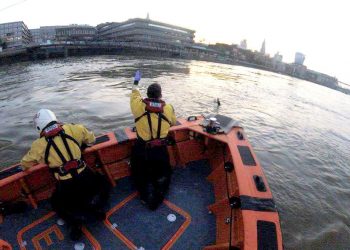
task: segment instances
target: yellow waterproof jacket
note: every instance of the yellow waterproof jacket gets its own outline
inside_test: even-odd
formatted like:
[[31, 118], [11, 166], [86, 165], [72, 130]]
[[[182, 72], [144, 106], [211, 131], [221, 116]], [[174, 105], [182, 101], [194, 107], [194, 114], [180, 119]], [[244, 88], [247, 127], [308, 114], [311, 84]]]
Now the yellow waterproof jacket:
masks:
[[[133, 89], [131, 95], [130, 102], [131, 110], [135, 118], [135, 119], [141, 116], [145, 113], [146, 104], [143, 101], [140, 93], [137, 89]], [[176, 124], [176, 118], [173, 107], [169, 104], [166, 104], [163, 108], [163, 115], [170, 121], [171, 125], [166, 121], [162, 119], [161, 123], [161, 127], [160, 138], [164, 138], [168, 135], [169, 127]], [[149, 141], [152, 137], [150, 131], [147, 116], [145, 115], [136, 122], [136, 128], [138, 136], [145, 141]], [[158, 117], [156, 113], [151, 113], [151, 117], [152, 131], [153, 138], [157, 138], [158, 121]]]
[[[45, 151], [48, 144], [45, 137], [41, 137], [33, 142], [31, 148], [25, 156], [21, 159], [21, 165], [26, 169], [30, 168], [30, 167], [39, 163], [45, 163]], [[78, 142], [81, 147], [82, 143], [89, 144], [94, 142], [95, 138], [94, 134], [86, 129], [83, 125], [79, 124], [64, 124], [62, 128], [63, 128], [66, 134], [74, 138]], [[49, 167], [52, 168], [62, 166], [63, 163], [58, 155], [55, 150], [51, 146], [49, 153], [48, 159]], [[81, 156], [81, 151], [77, 144], [71, 140], [67, 139], [67, 143], [75, 160], [80, 160]], [[65, 159], [70, 160], [69, 154], [66, 149], [60, 136], [56, 136], [53, 140], [65, 158]], [[68, 179], [71, 177], [70, 174], [64, 179]]]

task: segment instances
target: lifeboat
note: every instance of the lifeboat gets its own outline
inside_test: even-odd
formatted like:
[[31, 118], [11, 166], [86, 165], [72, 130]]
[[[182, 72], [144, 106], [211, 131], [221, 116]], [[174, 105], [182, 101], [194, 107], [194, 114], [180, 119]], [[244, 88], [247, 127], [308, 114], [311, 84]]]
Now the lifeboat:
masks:
[[[186, 119], [179, 119], [176, 126], [171, 127], [169, 135], [173, 139], [169, 142], [168, 150], [173, 171], [169, 192], [164, 201], [156, 211], [151, 211], [141, 204], [131, 179], [129, 166], [131, 150], [137, 136], [132, 128], [121, 128], [98, 137], [94, 145], [84, 150], [83, 157], [90, 168], [105, 175], [113, 187], [106, 219], [102, 222], [85, 222], [83, 229], [83, 238], [81, 244], [87, 249], [201, 249], [210, 250], [237, 249], [252, 250], [283, 249], [279, 215], [263, 170], [243, 129], [234, 119], [220, 115], [213, 115], [206, 117], [190, 117]], [[69, 239], [68, 229], [51, 209], [48, 199], [55, 188], [55, 180], [46, 165], [40, 163], [27, 171], [23, 171], [18, 164], [0, 171], [0, 249], [73, 249], [74, 242]], [[16, 212], [10, 207], [22, 207], [17, 204], [27, 204], [26, 208]]]

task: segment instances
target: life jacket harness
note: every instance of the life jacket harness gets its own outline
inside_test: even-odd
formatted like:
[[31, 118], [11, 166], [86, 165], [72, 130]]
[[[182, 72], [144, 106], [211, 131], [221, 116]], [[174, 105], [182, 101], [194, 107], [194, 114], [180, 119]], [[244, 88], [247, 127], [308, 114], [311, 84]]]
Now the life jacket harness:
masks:
[[[170, 126], [172, 124], [171, 123], [167, 117], [163, 114], [164, 112], [164, 106], [167, 104], [163, 101], [150, 98], [146, 98], [142, 101], [146, 104], [145, 111], [143, 114], [135, 119], [135, 123], [137, 123], [142, 117], [147, 116], [148, 125], [150, 130], [151, 140], [147, 141], [145, 145], [152, 147], [166, 145], [166, 138], [160, 138], [162, 120], [168, 122]], [[156, 138], [153, 137], [152, 128], [151, 113], [153, 113], [157, 114], [158, 118], [158, 123], [157, 134]]]
[[[70, 173], [74, 178], [78, 174], [77, 170], [86, 166], [85, 162], [78, 159], [74, 159], [73, 155], [69, 146], [67, 140], [68, 139], [74, 142], [80, 150], [80, 145], [74, 138], [64, 132], [62, 124], [56, 123], [44, 129], [41, 134], [41, 137], [45, 137], [47, 142], [47, 146], [45, 152], [45, 162], [48, 166], [49, 164], [48, 160], [50, 148], [53, 147], [53, 148], [61, 160], [63, 164], [59, 167], [49, 168], [53, 173], [57, 173], [61, 176], [65, 176]], [[70, 159], [68, 160], [66, 159], [54, 141], [54, 138], [59, 135], [63, 142], [65, 148], [68, 153]]]

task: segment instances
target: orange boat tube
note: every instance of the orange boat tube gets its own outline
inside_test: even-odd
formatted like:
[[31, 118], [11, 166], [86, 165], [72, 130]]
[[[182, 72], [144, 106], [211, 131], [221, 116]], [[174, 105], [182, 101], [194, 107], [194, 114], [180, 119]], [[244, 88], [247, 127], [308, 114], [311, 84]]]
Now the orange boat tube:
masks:
[[[202, 117], [192, 117], [188, 119], [179, 119], [178, 124], [170, 129], [170, 135], [174, 141], [168, 147], [171, 164], [174, 168], [184, 168], [188, 162], [206, 159], [211, 167], [211, 171], [207, 179], [213, 186], [215, 202], [207, 207], [208, 211], [215, 216], [216, 224], [216, 232], [215, 243], [204, 247], [205, 250], [238, 249], [250, 250], [283, 249], [281, 229], [279, 215], [263, 170], [243, 129], [230, 118], [219, 115], [215, 115], [221, 127], [215, 132], [209, 130], [207, 120]], [[84, 151], [83, 157], [88, 166], [106, 175], [111, 185], [118, 186], [118, 180], [130, 175], [129, 160], [131, 150], [136, 138], [136, 133], [130, 128], [125, 128], [99, 136], [95, 144]], [[0, 172], [0, 200], [4, 202], [11, 201], [24, 200], [34, 208], [38, 206], [39, 201], [50, 197], [55, 185], [55, 181], [45, 164], [40, 164], [23, 173], [17, 164]], [[11, 246], [0, 240], [0, 245], [5, 249], [11, 249]], [[187, 226], [181, 229], [173, 239], [178, 239], [185, 230]], [[170, 249], [174, 242], [164, 245], [163, 249]]]

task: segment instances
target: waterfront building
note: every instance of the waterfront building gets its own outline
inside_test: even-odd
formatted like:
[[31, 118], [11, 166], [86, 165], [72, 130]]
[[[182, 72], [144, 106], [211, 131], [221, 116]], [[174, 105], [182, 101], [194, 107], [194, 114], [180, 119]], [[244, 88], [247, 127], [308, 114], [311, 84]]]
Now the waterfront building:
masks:
[[30, 32], [32, 36], [32, 40], [34, 44], [40, 44], [41, 38], [40, 29], [30, 29]]
[[338, 85], [338, 81], [336, 77], [334, 77], [315, 71], [311, 70], [307, 70], [305, 75], [305, 79], [319, 84], [325, 86], [332, 88], [336, 88], [340, 85]]
[[194, 35], [195, 31], [188, 29], [147, 19], [136, 18], [134, 19], [130, 19], [124, 22], [117, 22], [103, 23], [97, 26], [98, 38], [100, 40], [106, 40], [124, 43], [146, 44], [150, 45], [159, 46], [190, 47], [194, 45]]
[[215, 43], [217, 44], [212, 44], [208, 45], [208, 48], [210, 48], [214, 50], [215, 51], [222, 52], [220, 53], [228, 55], [235, 50], [234, 49], [234, 48], [238, 48], [234, 45], [231, 45], [223, 43]]
[[95, 39], [96, 37], [96, 28], [88, 25], [68, 25], [70, 26], [66, 26], [55, 28], [56, 41], [90, 41]]
[[33, 39], [33, 42], [38, 45], [51, 44], [56, 42], [56, 29], [59, 28], [68, 27], [66, 26], [41, 26], [40, 28], [36, 29], [30, 29]]
[[291, 65], [293, 69], [292, 74], [294, 76], [296, 76], [303, 79], [305, 78], [307, 70], [307, 67], [303, 65], [294, 63], [291, 64]]
[[276, 61], [274, 61], [273, 64], [273, 68], [276, 72], [281, 73], [287, 72], [286, 71], [286, 63], [284, 63], [281, 61], [282, 62]]
[[40, 45], [47, 44], [51, 44], [55, 42], [56, 40], [56, 29], [59, 28], [66, 27], [64, 26], [42, 26], [38, 29], [30, 29], [31, 34], [32, 32], [33, 40], [34, 44]]
[[305, 59], [305, 55], [303, 53], [297, 52], [295, 54], [295, 59], [294, 63], [299, 65], [303, 65]]
[[65, 27], [67, 26], [58, 25], [54, 26], [41, 26], [39, 29], [39, 36], [37, 40], [36, 39], [37, 44], [51, 44], [56, 42], [56, 29]]
[[[46, 45], [55, 43], [58, 41], [66, 41], [66, 39], [70, 41], [75, 40], [76, 40], [77, 36], [78, 36], [83, 33], [81, 30], [81, 26], [78, 25], [66, 26], [61, 25], [58, 25], [54, 26], [42, 26], [38, 29], [32, 29], [30, 30], [32, 34], [34, 43], [38, 45]], [[95, 34], [96, 31], [94, 27], [89, 26], [88, 31], [92, 28], [93, 32], [91, 33]], [[86, 26], [82, 26], [84, 30]], [[76, 30], [77, 26], [79, 26], [78, 30], [77, 28]], [[78, 39], [81, 40], [85, 40], [83, 39]]]
[[28, 28], [23, 21], [19, 21], [17, 22], [13, 22], [0, 24], [0, 39], [4, 42], [5, 42], [7, 48], [19, 48], [24, 47], [31, 43], [32, 41], [32, 36]]

